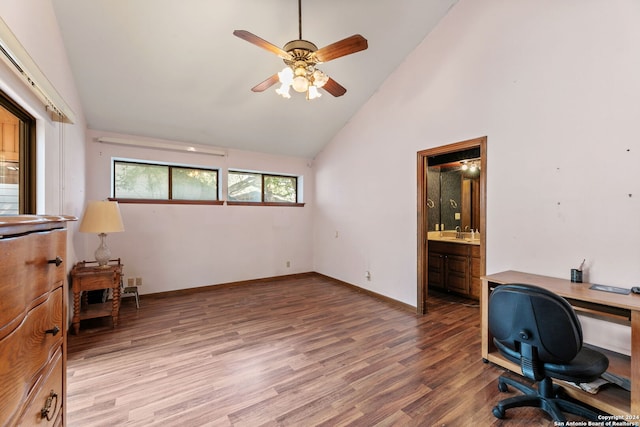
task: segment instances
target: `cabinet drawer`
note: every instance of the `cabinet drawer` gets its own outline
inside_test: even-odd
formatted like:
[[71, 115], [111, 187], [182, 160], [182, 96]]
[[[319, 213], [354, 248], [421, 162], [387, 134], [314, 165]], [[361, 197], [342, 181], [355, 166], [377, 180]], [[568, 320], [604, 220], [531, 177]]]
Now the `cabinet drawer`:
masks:
[[[26, 315], [18, 327], [0, 341], [0, 377], [3, 385], [0, 389], [0, 425], [4, 425], [5, 421], [13, 420], [18, 414], [24, 400], [30, 391], [45, 371], [51, 356], [62, 347], [65, 330], [63, 323], [63, 288], [58, 288]], [[44, 332], [56, 326], [61, 330], [55, 334]]]
[[41, 377], [36, 385], [36, 392], [29, 398], [25, 409], [20, 417], [18, 425], [23, 426], [52, 426], [62, 424], [63, 392], [63, 376], [62, 349], [60, 348], [53, 357], [50, 366], [52, 368]]
[[[30, 259], [33, 263], [30, 272], [33, 274], [31, 283], [36, 283], [36, 292], [39, 288], [43, 293], [48, 291], [54, 287], [59, 286], [64, 282], [66, 274], [64, 259], [66, 255], [66, 230], [58, 230], [34, 233], [28, 236], [31, 240], [31, 248]], [[58, 259], [59, 263], [55, 263], [56, 259]]]
[[453, 243], [437, 241], [430, 240], [428, 244], [428, 251], [439, 252], [454, 255], [469, 256], [470, 252], [471, 245], [460, 243]]
[[57, 265], [47, 261], [65, 257], [66, 230], [55, 230], [35, 233], [20, 237], [15, 237], [0, 239], [0, 286], [0, 339], [16, 327], [22, 320], [27, 310], [34, 306], [34, 301], [57, 287], [62, 287], [65, 279], [65, 271], [64, 264]]
[[114, 270], [108, 269], [103, 272], [96, 270], [84, 273], [79, 273], [74, 269], [72, 273], [71, 285], [74, 290], [80, 290], [84, 291], [97, 290], [112, 288], [117, 281], [118, 275]]

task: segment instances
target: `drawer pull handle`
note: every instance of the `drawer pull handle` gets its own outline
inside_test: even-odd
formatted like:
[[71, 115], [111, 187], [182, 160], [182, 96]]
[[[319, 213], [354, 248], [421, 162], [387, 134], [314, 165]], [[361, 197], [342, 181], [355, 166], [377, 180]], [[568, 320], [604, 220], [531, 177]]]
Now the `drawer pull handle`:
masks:
[[59, 256], [56, 256], [56, 258], [52, 260], [48, 260], [49, 265], [50, 264], [55, 264], [57, 268], [58, 267], [63, 263], [63, 259]]
[[[54, 413], [58, 402], [58, 394], [51, 389], [50, 394], [47, 398], [44, 406], [41, 410], [41, 420], [46, 418], [47, 422], [52, 420], [54, 414], [50, 414], [51, 408], [53, 404]], [[54, 402], [55, 399], [55, 404]]]
[[54, 336], [55, 336], [60, 332], [60, 328], [56, 325], [54, 325], [54, 327], [45, 331], [45, 334], [51, 334]]

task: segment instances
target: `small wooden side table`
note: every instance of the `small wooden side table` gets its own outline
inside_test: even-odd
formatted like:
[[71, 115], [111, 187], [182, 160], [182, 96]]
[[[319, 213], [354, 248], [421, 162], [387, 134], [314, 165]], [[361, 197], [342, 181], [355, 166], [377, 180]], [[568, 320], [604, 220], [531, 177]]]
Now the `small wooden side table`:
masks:
[[[106, 266], [99, 267], [96, 261], [82, 261], [77, 263], [73, 268], [71, 272], [71, 277], [73, 297], [73, 313], [72, 324], [75, 335], [78, 334], [81, 320], [107, 316], [111, 316], [114, 328], [118, 324], [120, 301], [120, 295], [122, 271], [123, 266], [118, 259], [110, 260]], [[112, 301], [103, 303], [88, 304], [87, 297], [87, 291], [97, 290], [112, 289]]]

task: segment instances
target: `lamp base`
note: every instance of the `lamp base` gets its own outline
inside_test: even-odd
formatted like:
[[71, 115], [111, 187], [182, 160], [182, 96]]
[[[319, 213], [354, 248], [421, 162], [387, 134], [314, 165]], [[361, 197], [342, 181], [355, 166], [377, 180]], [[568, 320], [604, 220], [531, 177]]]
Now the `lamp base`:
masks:
[[100, 246], [96, 250], [94, 255], [99, 267], [107, 267], [108, 262], [111, 258], [111, 252], [106, 243], [106, 233], [100, 233], [99, 236], [101, 240]]

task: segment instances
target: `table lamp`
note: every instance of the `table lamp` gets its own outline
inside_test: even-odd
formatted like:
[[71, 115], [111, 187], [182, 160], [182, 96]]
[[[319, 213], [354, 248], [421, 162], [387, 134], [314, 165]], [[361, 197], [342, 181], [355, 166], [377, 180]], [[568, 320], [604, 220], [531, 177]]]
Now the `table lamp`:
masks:
[[107, 233], [124, 232], [124, 227], [117, 202], [113, 201], [91, 201], [87, 206], [83, 217], [79, 227], [79, 232], [93, 233], [97, 233], [101, 240], [100, 245], [95, 252], [95, 258], [100, 267], [105, 267], [108, 263], [111, 257], [111, 253], [106, 243], [106, 239]]

